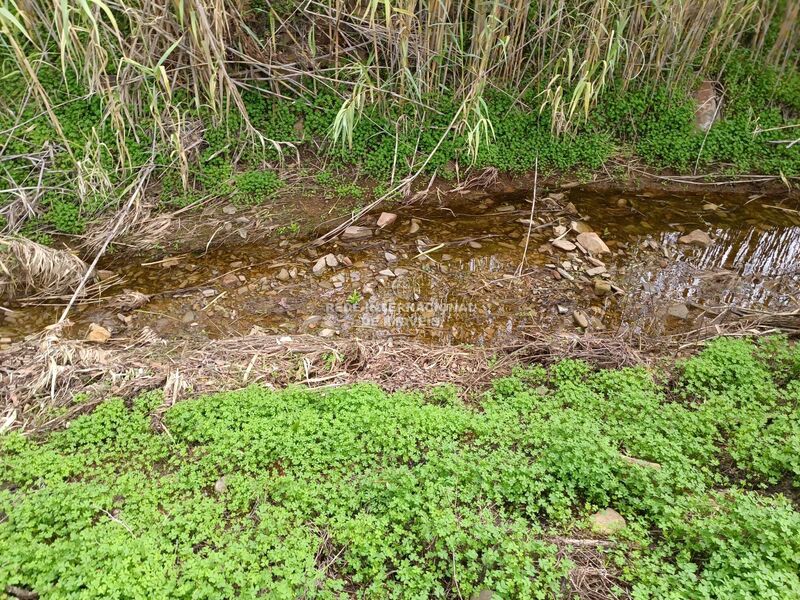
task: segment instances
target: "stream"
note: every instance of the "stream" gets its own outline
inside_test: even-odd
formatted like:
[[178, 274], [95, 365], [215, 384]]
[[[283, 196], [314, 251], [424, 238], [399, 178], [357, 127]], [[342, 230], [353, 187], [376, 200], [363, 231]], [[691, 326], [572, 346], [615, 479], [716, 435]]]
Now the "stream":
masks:
[[[231, 338], [256, 331], [280, 335], [312, 333], [325, 337], [346, 336], [365, 338], [405, 336], [433, 343], [495, 345], [546, 332], [582, 329], [656, 336], [691, 331], [727, 306], [776, 311], [798, 308], [800, 301], [800, 213], [797, 205], [778, 198], [716, 193], [669, 195], [650, 193], [600, 193], [574, 189], [537, 198], [532, 224], [530, 194], [471, 195], [442, 207], [412, 206], [385, 209], [397, 215], [396, 221], [382, 230], [375, 225], [379, 212], [362, 220], [368, 238], [335, 241], [318, 249], [292, 237], [274, 238], [274, 242], [219, 248], [204, 254], [171, 257], [157, 262], [117, 264], [111, 259], [101, 266], [123, 280], [72, 311], [70, 336], [81, 339], [92, 322], [104, 326], [115, 339], [134, 340], [147, 328], [163, 339]], [[32, 306], [17, 306], [13, 313], [0, 313], [0, 348], [38, 331], [57, 320], [64, 302], [58, 301]], [[578, 232], [595, 231], [611, 252], [589, 256], [574, 244]], [[134, 308], [123, 301], [124, 289], [149, 295], [151, 300]], [[709, 234], [711, 243], [683, 244], [679, 238], [695, 230]], [[568, 242], [561, 250], [551, 243], [558, 239]]]

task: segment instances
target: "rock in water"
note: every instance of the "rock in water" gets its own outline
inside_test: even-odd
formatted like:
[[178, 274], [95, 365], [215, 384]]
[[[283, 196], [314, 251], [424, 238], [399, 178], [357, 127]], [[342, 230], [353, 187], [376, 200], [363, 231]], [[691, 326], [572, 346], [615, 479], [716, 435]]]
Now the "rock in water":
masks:
[[89, 342], [100, 343], [104, 343], [110, 339], [111, 335], [110, 331], [104, 327], [95, 323], [91, 323], [87, 334], [85, 340]]
[[353, 225], [346, 228], [343, 232], [341, 238], [343, 240], [356, 240], [365, 239], [370, 237], [374, 234], [371, 229], [367, 227]]
[[391, 225], [396, 221], [397, 215], [393, 213], [386, 212], [382, 212], [377, 221], [377, 226], [382, 229]]
[[590, 520], [593, 530], [602, 535], [611, 535], [625, 528], [626, 526], [626, 521], [618, 512], [611, 508], [607, 508], [591, 515]]
[[577, 242], [591, 254], [597, 254], [610, 253], [610, 249], [596, 233], [592, 232], [585, 232], [577, 235]]
[[679, 238], [679, 242], [686, 245], [707, 246], [711, 244], [712, 240], [708, 233], [701, 230], [695, 230], [690, 233]]

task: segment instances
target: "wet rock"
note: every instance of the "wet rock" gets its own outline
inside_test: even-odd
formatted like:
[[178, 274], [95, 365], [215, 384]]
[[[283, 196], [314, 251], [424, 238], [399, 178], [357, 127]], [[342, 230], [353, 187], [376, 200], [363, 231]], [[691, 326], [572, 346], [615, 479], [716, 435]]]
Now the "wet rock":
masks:
[[384, 253], [385, 260], [390, 263], [395, 262], [398, 260], [398, 256], [388, 251]]
[[282, 268], [278, 274], [277, 279], [281, 281], [288, 281], [291, 277], [289, 272], [286, 268]]
[[417, 233], [420, 229], [420, 224], [418, 220], [412, 218], [408, 233], [413, 234]]
[[371, 229], [367, 227], [353, 225], [346, 228], [341, 235], [341, 240], [359, 240], [371, 237], [373, 233]]
[[591, 254], [599, 254], [610, 253], [610, 250], [603, 240], [594, 232], [586, 232], [578, 235], [576, 239], [579, 244]]
[[592, 530], [602, 535], [612, 535], [626, 527], [626, 521], [618, 512], [611, 508], [606, 508], [591, 515], [589, 519], [591, 524]]
[[326, 269], [328, 267], [325, 255], [317, 260], [312, 269], [313, 274], [318, 276], [322, 274]]
[[701, 86], [695, 93], [694, 98], [697, 105], [695, 113], [695, 126], [702, 131], [708, 131], [716, 120], [719, 113], [719, 101], [715, 87], [715, 82], [708, 80], [702, 82]]
[[612, 289], [611, 284], [609, 281], [602, 279], [594, 279], [594, 291], [596, 295], [603, 296], [611, 293]]
[[330, 253], [323, 257], [327, 266], [333, 268], [337, 267], [339, 264], [338, 260], [334, 254]]
[[701, 230], [695, 230], [690, 233], [679, 238], [679, 243], [704, 247], [711, 244], [712, 240], [708, 233]]
[[381, 229], [393, 225], [397, 218], [397, 214], [386, 212], [382, 212], [377, 221], [377, 226]]
[[581, 311], [573, 311], [573, 319], [576, 325], [584, 329], [589, 328], [589, 321], [587, 315]]
[[681, 320], [685, 320], [689, 318], [689, 311], [688, 307], [684, 304], [672, 304], [668, 309], [668, 313], [670, 316]]
[[111, 337], [110, 331], [104, 327], [95, 323], [91, 323], [85, 339], [86, 342], [101, 343], [106, 343]]
[[575, 244], [567, 240], [563, 239], [558, 239], [551, 242], [551, 245], [556, 248], [563, 251], [572, 251], [576, 249]]

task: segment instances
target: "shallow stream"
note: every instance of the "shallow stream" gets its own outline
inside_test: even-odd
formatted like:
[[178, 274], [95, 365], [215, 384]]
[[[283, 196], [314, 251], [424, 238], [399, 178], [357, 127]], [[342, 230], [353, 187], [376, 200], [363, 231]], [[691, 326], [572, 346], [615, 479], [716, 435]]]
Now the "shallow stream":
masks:
[[[376, 228], [377, 213], [358, 224], [372, 229], [371, 237], [314, 248], [291, 238], [277, 238], [268, 243], [215, 249], [205, 254], [174, 257], [154, 263], [105, 264], [124, 282], [104, 291], [103, 297], [73, 310], [71, 335], [83, 338], [91, 322], [105, 326], [115, 338], [135, 340], [146, 327], [165, 339], [216, 338], [244, 335], [254, 330], [283, 335], [298, 333], [353, 337], [409, 336], [431, 342], [494, 345], [551, 331], [585, 329], [653, 335], [690, 331], [729, 306], [779, 311], [800, 306], [800, 207], [779, 198], [705, 193], [674, 195], [587, 192], [575, 189], [538, 198], [532, 225], [530, 194], [475, 195], [441, 207], [415, 206], [392, 209], [397, 221], [383, 229]], [[15, 313], [0, 316], [0, 345], [39, 331], [58, 317], [61, 306], [15, 307]], [[579, 230], [596, 232], [612, 252], [589, 256], [579, 248], [561, 250], [550, 243], [557, 239], [573, 243]], [[132, 310], [119, 296], [127, 289], [152, 296], [149, 302]], [[711, 237], [708, 245], [683, 244], [678, 239], [696, 229]], [[329, 252], [335, 257], [315, 274], [313, 267]]]

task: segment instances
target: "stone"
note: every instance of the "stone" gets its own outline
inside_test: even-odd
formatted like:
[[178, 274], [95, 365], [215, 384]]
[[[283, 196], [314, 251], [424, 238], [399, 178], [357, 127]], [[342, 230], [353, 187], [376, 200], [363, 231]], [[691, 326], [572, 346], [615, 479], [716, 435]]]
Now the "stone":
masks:
[[700, 130], [704, 132], [708, 131], [716, 120], [719, 114], [720, 100], [717, 95], [714, 81], [707, 80], [702, 82], [700, 88], [695, 92], [694, 97], [697, 106], [695, 112], [695, 126]]
[[190, 324], [196, 320], [196, 316], [194, 312], [190, 310], [185, 312], [182, 317], [182, 322], [186, 324]]
[[689, 318], [689, 311], [688, 307], [684, 304], [674, 304], [669, 307], [667, 312], [670, 316], [678, 319], [685, 320]]
[[239, 280], [238, 276], [234, 273], [228, 273], [222, 278], [221, 283], [226, 287], [233, 287], [239, 285]]
[[227, 487], [227, 481], [225, 475], [216, 481], [214, 487], [214, 491], [218, 494], [222, 494], [226, 491]]
[[482, 244], [479, 243], [479, 242], [472, 240], [468, 242], [469, 247], [474, 249], [478, 249], [482, 248]]
[[397, 218], [397, 214], [386, 212], [382, 212], [377, 221], [377, 226], [381, 229], [393, 225]]
[[570, 227], [574, 232], [579, 233], [591, 233], [592, 229], [586, 222], [582, 221], [570, 221]]
[[594, 257], [590, 256], [587, 257], [588, 262], [589, 262], [596, 267], [604, 267], [606, 266], [604, 262]]
[[560, 250], [568, 252], [576, 249], [575, 244], [567, 240], [563, 239], [558, 239], [551, 242], [552, 246]]
[[335, 336], [336, 332], [332, 329], [328, 328], [324, 328], [319, 332], [319, 336], [323, 338], [330, 338]]
[[313, 274], [318, 276], [322, 274], [327, 268], [327, 264], [326, 257], [324, 256], [317, 260], [312, 269]]
[[106, 281], [116, 276], [116, 275], [113, 271], [101, 269], [96, 272], [97, 280], [101, 282]]
[[595, 277], [600, 275], [606, 273], [606, 266], [596, 266], [586, 270], [586, 274], [591, 277]]
[[497, 207], [495, 212], [501, 213], [512, 212], [517, 208], [513, 205], [511, 205], [505, 204], [507, 205], [502, 205]]
[[626, 527], [626, 521], [618, 512], [611, 508], [606, 508], [591, 515], [589, 519], [591, 524], [592, 530], [602, 535], [612, 535]]
[[388, 277], [395, 277], [395, 273], [390, 269], [384, 269], [380, 271], [379, 270], [379, 275], [385, 276]]
[[612, 290], [610, 282], [606, 280], [602, 279], [594, 279], [594, 291], [596, 295], [602, 296], [610, 294]]
[[566, 315], [569, 311], [570, 310], [566, 307], [561, 305], [557, 305], [557, 312], [562, 315]]
[[629, 464], [650, 468], [658, 470], [661, 469], [661, 464], [636, 458], [621, 454], [620, 457], [623, 461]]
[[208, 298], [216, 295], [216, 290], [208, 288], [207, 289], [203, 289], [201, 292], [202, 296]]
[[338, 260], [334, 254], [330, 253], [324, 256], [324, 257], [326, 265], [333, 268], [338, 266], [339, 264]]
[[396, 262], [398, 259], [397, 255], [396, 255], [388, 251], [384, 253], [385, 260], [390, 263], [392, 262]]
[[222, 208], [222, 212], [227, 215], [234, 215], [238, 212], [237, 211], [236, 207], [232, 205], [227, 205]]
[[558, 192], [556, 193], [551, 193], [547, 196], [551, 199], [557, 202], [561, 201], [565, 198], [565, 194], [562, 192]]
[[290, 273], [289, 272], [286, 268], [282, 268], [278, 274], [277, 279], [281, 281], [288, 281], [291, 277]]
[[711, 244], [712, 240], [708, 233], [701, 230], [695, 230], [690, 233], [679, 238], [679, 242], [686, 245], [692, 245], [705, 247]]
[[610, 250], [603, 240], [594, 232], [586, 232], [578, 235], [576, 239], [579, 244], [591, 254], [599, 254], [610, 253]]
[[367, 227], [353, 225], [346, 228], [343, 232], [341, 236], [341, 240], [356, 240], [365, 239], [370, 237], [374, 234], [371, 229]]
[[573, 319], [576, 325], [580, 327], [585, 329], [589, 327], [589, 321], [585, 313], [577, 310], [573, 312]]
[[716, 211], [720, 209], [720, 206], [716, 204], [712, 203], [707, 203], [702, 206], [703, 210], [710, 211]]
[[555, 237], [560, 237], [566, 234], [567, 233], [567, 229], [564, 225], [558, 225], [553, 227], [553, 233]]
[[102, 326], [95, 323], [91, 323], [87, 334], [84, 341], [96, 343], [105, 343], [111, 338], [111, 334], [109, 330]]
[[418, 221], [416, 219], [412, 219], [411, 222], [408, 233], [413, 234], [417, 233], [420, 229], [420, 225]]

